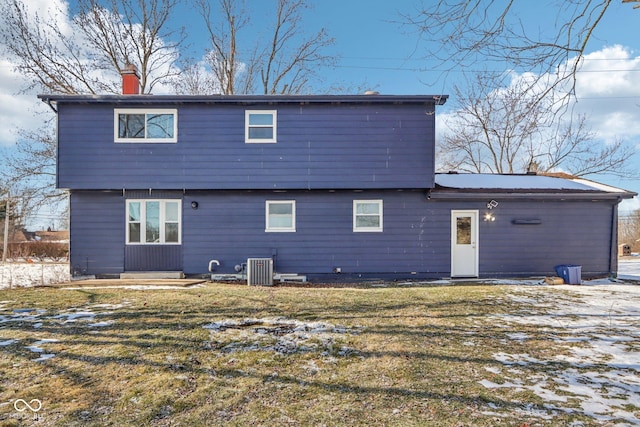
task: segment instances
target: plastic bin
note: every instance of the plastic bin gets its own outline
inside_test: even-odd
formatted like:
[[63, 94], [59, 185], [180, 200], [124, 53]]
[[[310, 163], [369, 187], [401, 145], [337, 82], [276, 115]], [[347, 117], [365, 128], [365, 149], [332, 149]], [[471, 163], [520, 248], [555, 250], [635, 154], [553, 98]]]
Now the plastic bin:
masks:
[[565, 284], [581, 284], [581, 265], [575, 265], [565, 264], [563, 265], [557, 265], [555, 268], [557, 275], [562, 278]]

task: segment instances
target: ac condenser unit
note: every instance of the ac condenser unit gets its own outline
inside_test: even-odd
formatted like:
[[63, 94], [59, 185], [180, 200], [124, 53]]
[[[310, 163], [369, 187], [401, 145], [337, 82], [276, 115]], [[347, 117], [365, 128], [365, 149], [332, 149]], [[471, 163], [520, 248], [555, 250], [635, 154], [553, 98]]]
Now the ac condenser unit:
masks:
[[247, 284], [251, 286], [261, 285], [264, 286], [273, 286], [273, 258], [249, 258], [247, 261]]

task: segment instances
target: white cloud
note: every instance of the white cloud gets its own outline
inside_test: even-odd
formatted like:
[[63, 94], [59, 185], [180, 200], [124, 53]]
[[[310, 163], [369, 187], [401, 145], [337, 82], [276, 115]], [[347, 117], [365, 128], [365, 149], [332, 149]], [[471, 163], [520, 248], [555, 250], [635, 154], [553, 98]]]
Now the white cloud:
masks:
[[[0, 129], [0, 147], [9, 147], [15, 144], [18, 131], [22, 129], [34, 129], [43, 125], [43, 121], [40, 115], [49, 109], [37, 98], [35, 90], [25, 92], [26, 82], [15, 69], [15, 64], [6, 53], [0, 61], [0, 121], [3, 125]], [[30, 0], [24, 2], [27, 19], [35, 20], [37, 16], [40, 21], [59, 29], [66, 34], [73, 34], [68, 16], [68, 2], [64, 0]], [[41, 31], [47, 29], [41, 26]]]
[[576, 90], [578, 99], [574, 106], [576, 112], [587, 114], [592, 128], [600, 138], [609, 143], [618, 138], [640, 145], [640, 86], [638, 82], [640, 78], [640, 56], [634, 57], [628, 48], [617, 45], [586, 55], [577, 75]]
[[6, 60], [0, 60], [0, 121], [3, 125], [0, 128], [0, 146], [12, 146], [16, 141], [17, 133], [19, 129], [32, 129], [42, 125], [42, 118], [36, 115], [43, 111], [43, 107], [46, 108], [41, 101], [37, 99], [36, 94], [23, 94], [19, 92], [24, 88], [24, 81], [13, 69], [13, 64]]

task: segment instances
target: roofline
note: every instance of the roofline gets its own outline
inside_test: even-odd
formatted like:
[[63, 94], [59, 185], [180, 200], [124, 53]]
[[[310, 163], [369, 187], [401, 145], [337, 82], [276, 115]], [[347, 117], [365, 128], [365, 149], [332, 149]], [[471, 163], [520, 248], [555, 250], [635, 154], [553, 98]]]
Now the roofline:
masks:
[[55, 94], [41, 94], [37, 97], [46, 103], [109, 103], [148, 104], [170, 103], [185, 104], [197, 103], [214, 104], [322, 104], [351, 103], [400, 104], [427, 104], [444, 105], [449, 95], [381, 95], [377, 94], [371, 95], [77, 95]]
[[454, 191], [437, 189], [433, 189], [428, 192], [427, 198], [431, 200], [481, 200], [497, 198], [512, 200], [584, 200], [588, 201], [611, 200], [621, 201], [635, 197], [638, 193], [628, 192], [610, 192], [567, 190], [566, 191], [542, 190], [538, 192], [527, 191], [519, 192], [513, 192], [517, 190], [488, 191], [484, 190], [479, 191], [465, 190]]

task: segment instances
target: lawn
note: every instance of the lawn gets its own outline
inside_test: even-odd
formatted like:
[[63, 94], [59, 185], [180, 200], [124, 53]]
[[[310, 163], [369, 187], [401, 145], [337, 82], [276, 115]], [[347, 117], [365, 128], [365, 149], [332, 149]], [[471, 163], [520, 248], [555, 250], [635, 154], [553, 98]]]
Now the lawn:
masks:
[[[631, 366], [607, 366], [608, 356], [587, 366], [570, 358], [586, 345], [584, 340], [568, 340], [566, 325], [551, 326], [525, 321], [544, 317], [556, 300], [578, 305], [582, 299], [567, 287], [459, 284], [452, 285], [343, 288], [260, 287], [205, 283], [197, 287], [170, 289], [83, 288], [71, 290], [49, 287], [0, 291], [0, 426], [36, 425], [41, 426], [168, 426], [253, 425], [402, 426], [591, 425], [640, 424], [640, 404], [623, 392], [637, 393], [637, 373]], [[585, 393], [566, 388], [559, 373], [595, 371], [623, 370], [632, 381], [618, 380], [617, 401], [596, 412], [585, 409]], [[18, 399], [42, 405], [37, 414], [25, 408]], [[639, 349], [631, 343], [620, 352], [637, 355]], [[608, 387], [592, 378], [598, 388]]]

